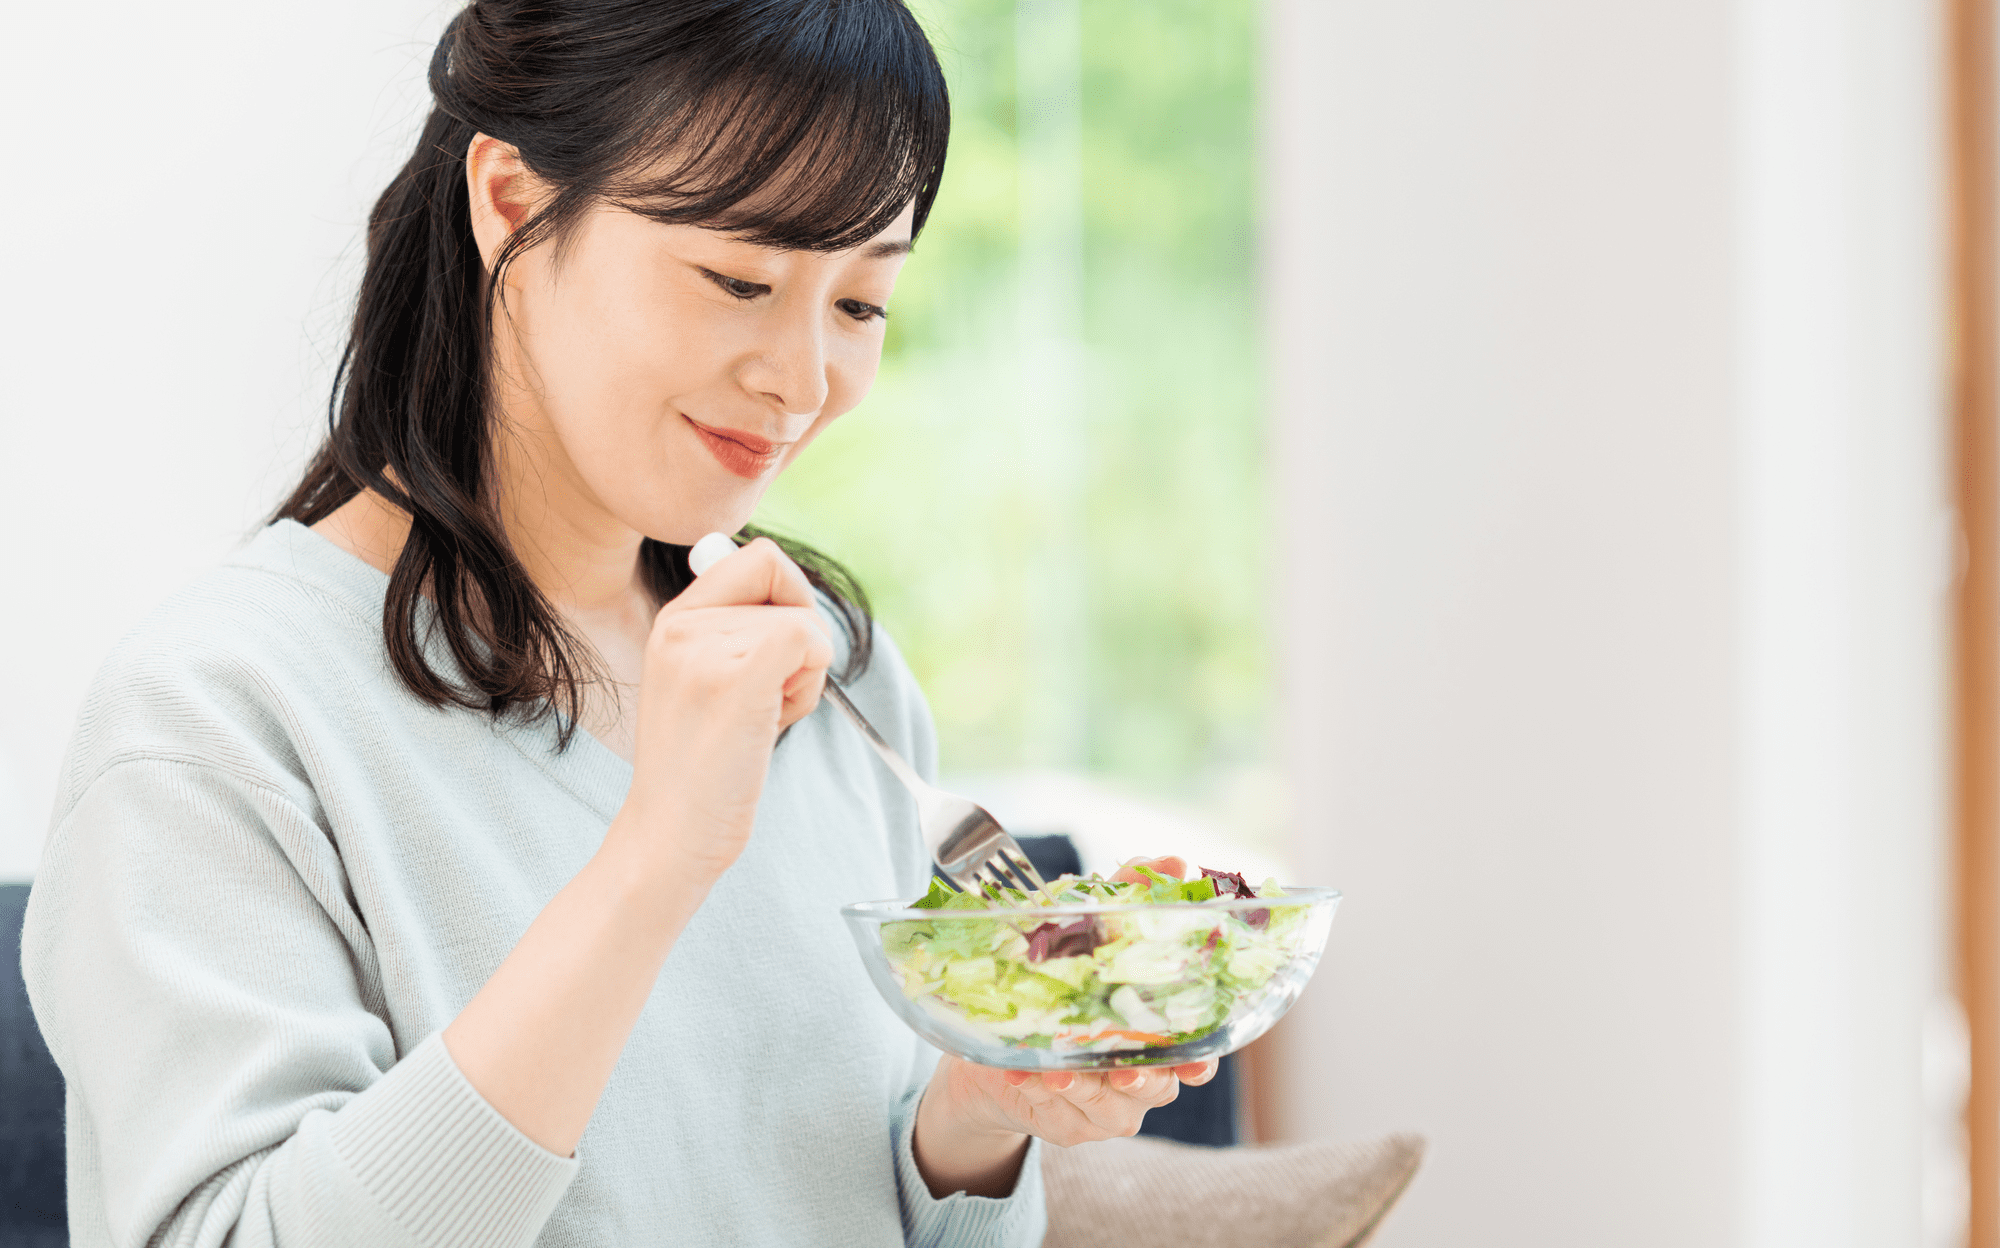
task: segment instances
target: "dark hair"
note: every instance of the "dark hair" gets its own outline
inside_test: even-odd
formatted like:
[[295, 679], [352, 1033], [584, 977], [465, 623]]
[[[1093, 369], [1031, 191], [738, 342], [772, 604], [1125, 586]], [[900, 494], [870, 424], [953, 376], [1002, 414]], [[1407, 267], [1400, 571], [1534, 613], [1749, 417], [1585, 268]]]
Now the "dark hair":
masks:
[[[433, 704], [560, 714], [566, 745], [596, 666], [510, 549], [492, 498], [489, 333], [506, 265], [532, 246], [563, 243], [591, 204], [608, 201], [657, 220], [722, 228], [750, 242], [821, 252], [851, 247], [884, 230], [909, 203], [920, 231], [939, 187], [950, 126], [946, 83], [929, 41], [901, 0], [476, 0], [454, 18], [439, 41], [428, 74], [434, 103], [413, 154], [376, 203], [369, 220], [366, 266], [351, 330], [329, 401], [329, 436], [273, 519], [316, 524], [366, 487], [410, 514], [410, 533], [390, 577], [382, 623], [393, 668], [416, 695]], [[508, 238], [488, 276], [472, 232], [464, 161], [476, 133], [507, 141], [552, 191], [545, 206]], [[869, 607], [857, 581], [835, 562], [803, 545], [771, 534], [837, 608], [850, 643], [847, 677], [864, 670], [872, 649]], [[664, 602], [690, 583], [686, 548], [646, 539], [639, 555], [649, 588]], [[424, 653], [433, 632], [447, 645], [464, 683], [437, 671]], [[435, 608], [419, 625], [425, 595]]]

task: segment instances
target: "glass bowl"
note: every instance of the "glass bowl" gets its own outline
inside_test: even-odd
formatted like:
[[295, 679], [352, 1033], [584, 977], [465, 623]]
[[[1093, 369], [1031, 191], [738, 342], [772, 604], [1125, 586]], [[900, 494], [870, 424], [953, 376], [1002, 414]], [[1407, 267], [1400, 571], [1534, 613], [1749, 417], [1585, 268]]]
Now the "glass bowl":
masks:
[[1023, 1070], [1090, 1069], [1185, 1063], [1235, 1051], [1264, 1033], [1294, 1004], [1318, 964], [1340, 895], [1330, 888], [1285, 886], [1282, 895], [1167, 904], [1083, 904], [975, 910], [920, 909], [900, 901], [859, 902], [841, 910], [872, 980], [903, 1022], [945, 1053], [987, 1066]]

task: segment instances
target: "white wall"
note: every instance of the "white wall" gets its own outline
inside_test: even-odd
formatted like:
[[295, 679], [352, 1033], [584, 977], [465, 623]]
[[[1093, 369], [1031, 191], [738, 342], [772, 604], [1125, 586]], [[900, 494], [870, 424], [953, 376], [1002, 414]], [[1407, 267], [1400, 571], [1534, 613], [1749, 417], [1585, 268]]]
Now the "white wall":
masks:
[[10, 660], [10, 713], [0, 720], [0, 880], [31, 875], [48, 816], [57, 769], [79, 698], [100, 659], [148, 606], [235, 546], [273, 505], [316, 436], [368, 206], [414, 138], [425, 66], [449, 6], [429, 0], [348, 0], [331, 6], [216, 0], [197, 6], [121, 3], [29, 6], [10, 13], [0, 99], [12, 186], [0, 202], [0, 229], [11, 243], [0, 321], [0, 453], [7, 488], [1, 492], [0, 649]]
[[1941, 988], [1942, 485], [1935, 13], [1901, 0], [1398, 0], [1271, 0], [1268, 49], [1266, 275], [1274, 376], [1274, 449], [1288, 553], [1279, 596], [1300, 875], [1348, 892], [1321, 979], [1283, 1029], [1285, 1130], [1304, 1137], [1415, 1128], [1432, 1139], [1431, 1160], [1378, 1242], [1385, 1248], [1462, 1245], [1908, 1245], [1950, 1242], [1950, 1209], [1925, 1211], [1923, 1024]]

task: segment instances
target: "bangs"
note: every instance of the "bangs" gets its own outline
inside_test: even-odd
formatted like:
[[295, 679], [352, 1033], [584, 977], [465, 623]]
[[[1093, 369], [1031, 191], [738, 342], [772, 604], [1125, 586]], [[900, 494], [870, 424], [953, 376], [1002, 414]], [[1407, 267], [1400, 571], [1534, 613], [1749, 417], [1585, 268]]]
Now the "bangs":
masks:
[[949, 100], [942, 72], [921, 29], [901, 6], [829, 2], [721, 64], [662, 57], [660, 75], [633, 86], [646, 97], [626, 138], [625, 171], [603, 187], [604, 199], [660, 222], [712, 227], [757, 244], [794, 250], [835, 251], [857, 246], [885, 230], [908, 205], [914, 204], [913, 236], [923, 228], [941, 179], [949, 133]]

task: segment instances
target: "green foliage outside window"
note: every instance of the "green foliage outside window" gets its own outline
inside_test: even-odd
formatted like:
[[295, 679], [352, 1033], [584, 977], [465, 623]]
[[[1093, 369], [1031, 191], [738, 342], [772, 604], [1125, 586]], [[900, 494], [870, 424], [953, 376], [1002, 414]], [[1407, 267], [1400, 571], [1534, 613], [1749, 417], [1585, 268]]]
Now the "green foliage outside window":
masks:
[[[1087, 574], [1083, 768], [1178, 796], [1264, 759], [1270, 699], [1265, 575], [1268, 532], [1255, 271], [1254, 7], [1242, 0], [1081, 0], [1085, 387], [1076, 451], [1085, 465], [1081, 544]], [[894, 299], [881, 375], [870, 398], [831, 429], [775, 486], [759, 520], [810, 539], [858, 571], [932, 701], [947, 771], [1007, 770], [1036, 758], [1025, 714], [1033, 489], [1019, 434], [1017, 297], [1017, 251], [1013, 0], [920, 0], [914, 5], [937, 41], [954, 91], [954, 141], [941, 195]]]

